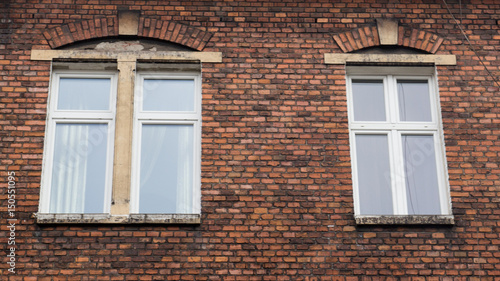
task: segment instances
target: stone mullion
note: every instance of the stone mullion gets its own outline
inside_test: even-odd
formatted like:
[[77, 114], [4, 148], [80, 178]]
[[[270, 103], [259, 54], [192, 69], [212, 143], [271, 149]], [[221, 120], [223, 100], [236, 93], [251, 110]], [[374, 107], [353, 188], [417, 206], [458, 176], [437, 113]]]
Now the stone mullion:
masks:
[[136, 63], [135, 59], [122, 59], [118, 58], [118, 92], [117, 99], [115, 129], [113, 173], [112, 196], [111, 215], [128, 215], [130, 207], [131, 163], [132, 165], [132, 142], [133, 118], [135, 71]]

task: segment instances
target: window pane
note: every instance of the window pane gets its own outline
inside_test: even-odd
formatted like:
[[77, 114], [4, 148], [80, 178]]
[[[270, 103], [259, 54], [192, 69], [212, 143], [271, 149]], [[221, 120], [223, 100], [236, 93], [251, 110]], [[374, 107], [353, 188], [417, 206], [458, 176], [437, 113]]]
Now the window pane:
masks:
[[390, 169], [388, 145], [388, 139], [387, 135], [356, 135], [356, 153], [357, 157], [356, 161], [358, 176], [358, 189], [360, 201], [360, 213], [363, 215], [388, 215], [393, 214], [393, 206], [390, 175]]
[[60, 110], [109, 110], [110, 104], [110, 98], [111, 80], [108, 78], [61, 78], [59, 84], [59, 90], [57, 108]]
[[56, 124], [52, 174], [50, 204], [50, 213], [102, 213], [104, 210], [104, 200], [105, 190], [107, 145], [108, 137], [107, 132], [108, 124]]
[[398, 80], [397, 82], [399, 106], [400, 121], [411, 121], [430, 122], [432, 121], [430, 101], [429, 89], [427, 80], [420, 81], [408, 80]]
[[167, 214], [180, 213], [193, 213], [193, 167], [194, 145], [193, 143], [194, 125], [165, 125], [143, 125], [142, 130], [140, 176], [140, 186], [139, 213], [163, 213]]
[[194, 80], [170, 80], [148, 79], [144, 79], [144, 90], [143, 111], [194, 111], [194, 96], [195, 92], [194, 87]]
[[440, 205], [437, 172], [433, 136], [403, 135], [402, 137], [405, 174], [406, 174], [405, 183], [407, 196], [408, 214], [429, 215], [441, 214]]
[[352, 83], [353, 100], [354, 110], [354, 121], [386, 121], [386, 114], [384, 94], [383, 80], [353, 80]]

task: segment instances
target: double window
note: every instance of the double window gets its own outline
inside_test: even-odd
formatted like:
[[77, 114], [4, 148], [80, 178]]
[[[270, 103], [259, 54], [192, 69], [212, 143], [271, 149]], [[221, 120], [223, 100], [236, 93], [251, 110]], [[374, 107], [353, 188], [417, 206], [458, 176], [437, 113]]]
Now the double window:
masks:
[[[438, 98], [434, 77], [429, 70], [386, 68], [362, 68], [352, 67], [348, 73], [348, 104], [349, 122], [355, 203], [355, 211], [357, 216], [412, 215], [450, 215], [450, 206], [444, 154]], [[370, 76], [369, 73], [378, 73]]]
[[[114, 193], [130, 192], [130, 202], [129, 213], [134, 214], [198, 214], [200, 210], [201, 83], [199, 73], [138, 72], [136, 76], [133, 103], [133, 117], [128, 122], [133, 123], [132, 135], [115, 135], [115, 124], [119, 111], [128, 110], [117, 105], [117, 97], [121, 94], [118, 90], [118, 75], [116, 71], [54, 71], [52, 75], [48, 113], [40, 212], [55, 214], [110, 214]], [[114, 163], [115, 146], [124, 145], [122, 139], [131, 139], [132, 164]], [[117, 185], [113, 183], [113, 169], [126, 169], [130, 171], [131, 181], [128, 186]]]

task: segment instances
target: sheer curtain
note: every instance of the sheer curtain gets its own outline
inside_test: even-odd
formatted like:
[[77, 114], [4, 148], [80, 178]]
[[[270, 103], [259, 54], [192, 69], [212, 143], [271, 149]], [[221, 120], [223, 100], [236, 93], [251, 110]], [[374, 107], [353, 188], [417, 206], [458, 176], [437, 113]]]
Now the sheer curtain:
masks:
[[[139, 213], [169, 213], [173, 202], [171, 200], [172, 196], [167, 188], [168, 180], [168, 168], [165, 167], [165, 162], [168, 156], [164, 149], [169, 146], [167, 136], [167, 131], [162, 129], [162, 125], [143, 124], [141, 129], [142, 131], [141, 139], [139, 189]], [[164, 184], [165, 188], [161, 189]]]
[[391, 184], [391, 175], [389, 154], [388, 135], [362, 134], [356, 134], [355, 138], [356, 152], [357, 157], [356, 159], [358, 178], [358, 195], [360, 204], [360, 212], [364, 215], [389, 215], [394, 214]]
[[139, 197], [139, 213], [193, 213], [193, 125], [142, 124], [142, 129]]
[[56, 138], [54, 150], [54, 159], [52, 179], [52, 188], [50, 210], [51, 213], [84, 213], [87, 174], [88, 158], [83, 150], [89, 137], [89, 126], [81, 124], [58, 124], [56, 127]]
[[154, 167], [158, 164], [159, 159], [161, 155], [161, 148], [168, 145], [165, 138], [166, 134], [166, 130], [160, 130], [148, 129], [154, 126], [162, 126], [160, 125], [147, 125], [142, 128], [143, 147], [142, 151], [141, 164], [141, 174], [140, 185], [141, 187], [146, 185], [148, 181], [153, 175], [154, 171]]
[[440, 206], [437, 169], [435, 155], [434, 143], [432, 135], [402, 135], [404, 166], [406, 176], [405, 183], [408, 209], [408, 213], [421, 215], [432, 214], [440, 214]]
[[108, 128], [108, 124], [67, 124], [61, 123], [56, 125], [51, 186], [50, 207], [49, 213], [100, 213], [104, 212], [104, 208], [106, 185], [107, 148], [108, 142], [107, 132]]
[[193, 213], [193, 149], [192, 138], [190, 133], [192, 128], [184, 126], [179, 131], [178, 141], [179, 147], [179, 152], [177, 156], [177, 162], [179, 167], [177, 171], [177, 204], [176, 213]]
[[[139, 190], [139, 213], [189, 214], [194, 212], [194, 157], [194, 123], [185, 124], [186, 120], [192, 119], [195, 111], [195, 80], [192, 78], [170, 77], [166, 80], [165, 76], [159, 77], [144, 78], [142, 88], [143, 94], [142, 107], [136, 116], [141, 130], [140, 151]], [[144, 124], [145, 120], [155, 120], [153, 124]]]

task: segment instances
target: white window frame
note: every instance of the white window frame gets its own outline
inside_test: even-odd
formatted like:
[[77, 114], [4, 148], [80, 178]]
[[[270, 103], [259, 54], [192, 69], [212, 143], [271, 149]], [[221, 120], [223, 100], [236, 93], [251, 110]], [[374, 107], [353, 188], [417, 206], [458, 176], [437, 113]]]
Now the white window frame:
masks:
[[[356, 145], [355, 136], [359, 134], [388, 134], [389, 158], [391, 175], [404, 175], [404, 163], [401, 144], [401, 135], [433, 135], [439, 191], [441, 213], [435, 216], [452, 216], [447, 169], [438, 91], [435, 71], [433, 67], [364, 67], [356, 66], [347, 68], [347, 99], [351, 156], [354, 203], [355, 214], [356, 218], [370, 217], [372, 215], [360, 214], [360, 204], [358, 180]], [[404, 80], [428, 80], [432, 122], [417, 122], [399, 121], [397, 79]], [[353, 79], [374, 80], [384, 80], [384, 95], [386, 110], [386, 121], [382, 122], [374, 121], [354, 121], [354, 111], [352, 85]], [[391, 178], [391, 187], [393, 199], [393, 216], [408, 216], [404, 178]], [[407, 223], [403, 220], [397, 221], [391, 220], [396, 223]], [[374, 223], [365, 219], [365, 223]], [[434, 220], [425, 220], [429, 222]]]
[[[69, 124], [107, 124], [108, 128], [108, 137], [106, 161], [106, 172], [103, 213], [108, 214], [110, 211], [110, 207], [112, 187], [113, 159], [114, 153], [114, 135], [116, 106], [117, 86], [117, 76], [116, 72], [99, 71], [57, 71], [53, 71], [49, 88], [49, 95], [46, 131], [42, 169], [42, 182], [39, 213], [49, 213], [52, 188], [52, 174], [54, 167], [53, 159], [55, 148], [55, 137], [56, 125], [64, 123]], [[80, 78], [84, 79], [99, 78], [109, 78], [111, 83], [110, 93], [109, 110], [97, 111], [86, 110], [79, 112], [76, 110], [57, 110], [57, 103], [59, 96], [59, 84], [61, 78]]]
[[[201, 214], [201, 113], [201, 76], [199, 73], [187, 72], [138, 72], [136, 78], [134, 113], [132, 163], [132, 178], [131, 193], [130, 212], [133, 214], [139, 214], [140, 176], [140, 169], [141, 157], [140, 153], [142, 130], [142, 125], [154, 124], [169, 125], [193, 125], [193, 143], [194, 147], [193, 156], [193, 187], [193, 212], [190, 214]], [[193, 80], [195, 85], [194, 90], [194, 111], [142, 111], [143, 103], [142, 94], [144, 79], [179, 80]]]

